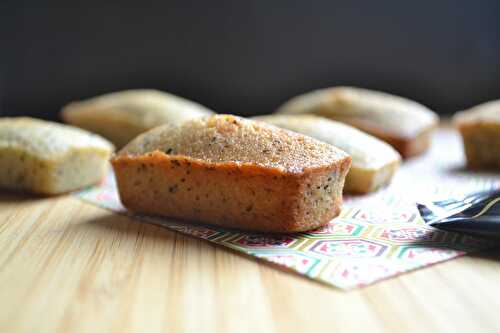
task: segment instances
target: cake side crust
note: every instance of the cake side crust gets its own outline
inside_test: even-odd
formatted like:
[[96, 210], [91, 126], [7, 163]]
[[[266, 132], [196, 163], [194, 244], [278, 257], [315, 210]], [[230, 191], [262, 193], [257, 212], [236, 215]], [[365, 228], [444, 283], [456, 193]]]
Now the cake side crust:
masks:
[[230, 228], [279, 233], [294, 232], [310, 230], [326, 224], [340, 213], [343, 183], [351, 162], [348, 156], [331, 165], [307, 169], [300, 173], [288, 173], [276, 168], [268, 168], [247, 163], [214, 163], [183, 156], [169, 155], [159, 151], [138, 156], [121, 155], [112, 159], [121, 200], [126, 207], [134, 211], [208, 223]]

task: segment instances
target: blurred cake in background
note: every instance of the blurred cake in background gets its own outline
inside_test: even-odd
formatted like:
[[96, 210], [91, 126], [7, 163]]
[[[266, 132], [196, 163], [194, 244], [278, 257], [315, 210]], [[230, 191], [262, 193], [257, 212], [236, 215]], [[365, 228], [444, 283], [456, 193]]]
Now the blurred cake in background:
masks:
[[500, 100], [496, 100], [478, 105], [470, 109], [459, 112], [453, 117], [453, 122], [460, 132], [463, 140], [464, 148], [467, 161], [467, 166], [472, 169], [500, 169]]
[[213, 114], [211, 110], [197, 103], [172, 94], [155, 90], [139, 89], [110, 93], [82, 101], [73, 102], [65, 106], [60, 115], [65, 122], [83, 128], [101, 135], [113, 142], [118, 148], [123, 146], [140, 134], [154, 127], [167, 123], [176, 123], [198, 117]]
[[348, 124], [379, 138], [390, 144], [405, 158], [421, 154], [427, 150], [430, 145], [432, 131], [438, 124], [438, 116], [426, 107], [414, 101], [404, 98], [381, 92], [352, 87], [334, 87], [314, 91], [293, 98], [280, 107], [276, 112], [286, 114], [314, 114]]
[[50, 195], [58, 194], [75, 190], [97, 183], [104, 177], [109, 165], [108, 161], [114, 149], [113, 145], [99, 136], [75, 127], [37, 119], [24, 117], [17, 118], [0, 118], [0, 187], [12, 190], [18, 190]]

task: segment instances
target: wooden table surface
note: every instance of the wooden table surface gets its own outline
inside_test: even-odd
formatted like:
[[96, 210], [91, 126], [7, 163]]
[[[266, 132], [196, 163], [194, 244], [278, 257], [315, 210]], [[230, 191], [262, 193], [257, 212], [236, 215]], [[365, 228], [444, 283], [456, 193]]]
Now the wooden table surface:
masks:
[[0, 332], [276, 332], [353, 331], [388, 332], [447, 332], [500, 332], [500, 251], [491, 250], [483, 254], [472, 255], [377, 283], [363, 289], [344, 292], [275, 268], [224, 248], [152, 225], [145, 224], [82, 202], [70, 196], [37, 199], [11, 194], [0, 194]]

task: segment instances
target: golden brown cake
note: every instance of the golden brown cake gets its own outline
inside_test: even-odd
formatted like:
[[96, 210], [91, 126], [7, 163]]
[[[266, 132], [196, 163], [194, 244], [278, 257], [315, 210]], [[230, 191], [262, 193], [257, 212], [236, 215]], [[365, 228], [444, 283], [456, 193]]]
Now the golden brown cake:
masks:
[[118, 147], [122, 147], [138, 135], [154, 127], [167, 123], [177, 123], [185, 120], [208, 115], [214, 113], [201, 105], [183, 98], [161, 91], [141, 89], [143, 90], [129, 90], [107, 94], [82, 101], [71, 103], [63, 108], [61, 115], [65, 122], [88, 130], [101, 135], [113, 142]]
[[388, 184], [391, 180], [400, 163], [401, 158], [397, 151], [393, 149], [390, 145], [353, 127], [321, 117], [309, 115], [295, 115], [275, 114], [273, 115], [254, 117], [253, 119], [266, 122], [270, 124], [309, 136], [337, 147], [349, 154], [352, 158], [352, 165], [345, 181], [344, 193], [368, 193]]
[[298, 96], [292, 99], [279, 108], [277, 112], [287, 114], [314, 114], [348, 124], [379, 138], [390, 144], [405, 158], [421, 154], [427, 150], [430, 144], [431, 134], [438, 123], [437, 115], [424, 106], [411, 100], [381, 92], [351, 87], [335, 87], [315, 91]]
[[120, 151], [112, 160], [122, 202], [129, 210], [209, 223], [226, 227], [267, 232], [294, 232], [310, 230], [324, 225], [340, 213], [344, 180], [350, 166], [351, 158], [341, 150], [312, 138], [263, 123], [228, 115], [215, 115], [186, 121], [181, 124], [167, 124], [140, 135]]
[[463, 140], [465, 153], [468, 167], [472, 169], [500, 169], [500, 100], [485, 103], [464, 111], [457, 113], [454, 117], [454, 123], [460, 132]]
[[95, 183], [102, 179], [108, 167], [108, 160], [114, 149], [111, 143], [100, 137], [80, 129], [69, 126], [41, 120], [21, 117], [22, 118], [0, 118], [0, 187], [15, 190], [21, 190], [50, 195], [62, 193], [78, 189]]

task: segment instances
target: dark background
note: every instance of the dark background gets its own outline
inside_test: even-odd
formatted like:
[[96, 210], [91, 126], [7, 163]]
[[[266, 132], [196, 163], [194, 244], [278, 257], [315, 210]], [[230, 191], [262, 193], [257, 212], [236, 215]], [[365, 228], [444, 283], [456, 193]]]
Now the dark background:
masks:
[[48, 2], [0, 1], [0, 115], [25, 114], [55, 119], [62, 105], [72, 100], [123, 89], [148, 87], [162, 89], [202, 103], [219, 112], [246, 115], [270, 112], [289, 97], [318, 88], [342, 84], [382, 90], [418, 100], [441, 113], [449, 113], [487, 100], [500, 98], [500, 1], [206, 1], [114, 2], [88, 0], [78, 4], [67, 1]]

